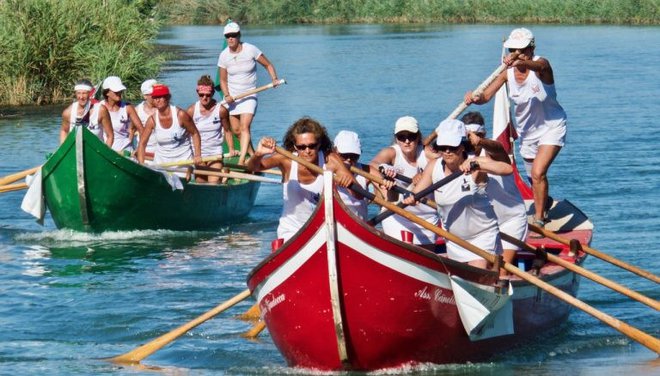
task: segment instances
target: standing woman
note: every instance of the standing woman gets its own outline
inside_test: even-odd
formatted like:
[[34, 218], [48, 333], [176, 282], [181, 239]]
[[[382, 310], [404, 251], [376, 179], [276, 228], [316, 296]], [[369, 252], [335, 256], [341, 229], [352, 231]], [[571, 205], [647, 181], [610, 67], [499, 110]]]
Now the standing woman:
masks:
[[[233, 155], [233, 138], [228, 128], [223, 126], [220, 115], [220, 110], [222, 106], [213, 98], [214, 92], [214, 83], [209, 75], [204, 75], [198, 80], [196, 89], [199, 100], [189, 107], [186, 112], [192, 119], [200, 135], [201, 141], [201, 157], [221, 156], [223, 153], [223, 140], [228, 139], [229, 151]], [[221, 177], [213, 176], [206, 176], [198, 175], [195, 181], [200, 182], [218, 183]], [[221, 168], [223, 163], [219, 160], [203, 162], [203, 166], [214, 168]]]
[[99, 103], [106, 108], [109, 113], [114, 134], [114, 141], [112, 147], [113, 150], [120, 152], [126, 151], [132, 154], [133, 150], [133, 138], [136, 131], [141, 134], [143, 126], [133, 106], [129, 103], [122, 100], [123, 94], [126, 89], [119, 77], [115, 76], [109, 76], [103, 81], [102, 85], [104, 100]]
[[262, 52], [254, 45], [240, 41], [241, 34], [239, 24], [232, 22], [224, 27], [224, 35], [227, 40], [227, 47], [219, 55], [218, 63], [221, 89], [225, 95], [226, 107], [222, 112], [223, 119], [229, 118], [231, 129], [233, 133], [240, 136], [241, 151], [238, 163], [244, 165], [251, 139], [250, 127], [257, 108], [257, 95], [253, 94], [235, 101], [234, 97], [256, 88], [257, 79], [256, 70], [256, 61], [266, 68], [272, 80], [274, 87], [278, 86], [278, 80], [275, 68]]
[[[148, 79], [141, 84], [141, 92], [143, 96], [143, 101], [135, 107], [138, 116], [142, 124], [145, 125], [149, 117], [154, 114], [156, 110], [152, 96], [153, 86], [158, 82], [154, 79]], [[154, 133], [152, 133], [148, 140], [146, 148], [146, 153], [152, 158], [155, 151], [156, 142]], [[139, 144], [139, 133], [137, 139], [137, 144]]]
[[62, 122], [60, 132], [60, 144], [62, 144], [68, 135], [75, 126], [82, 126], [87, 128], [93, 133], [103, 140], [105, 134], [105, 141], [108, 146], [112, 145], [114, 139], [111, 122], [107, 111], [102, 111], [94, 123], [91, 122], [92, 114], [99, 111], [99, 103], [92, 103], [91, 93], [93, 89], [92, 83], [89, 80], [83, 79], [75, 83], [74, 89], [76, 100], [63, 111], [62, 116]]
[[[427, 165], [428, 161], [422, 142], [422, 136], [416, 118], [409, 116], [405, 116], [398, 119], [395, 124], [394, 135], [394, 144], [384, 148], [378, 153], [370, 163], [373, 168], [382, 170], [387, 177], [394, 178], [398, 174], [410, 178], [414, 185], [421, 178], [421, 174]], [[401, 240], [403, 230], [413, 233], [413, 243], [433, 251], [435, 250], [436, 234], [399, 215], [391, 215], [382, 221], [382, 227], [385, 234]], [[438, 223], [438, 215], [435, 209], [425, 206], [413, 206], [405, 209], [434, 225]], [[398, 194], [392, 190], [387, 190], [388, 201], [395, 201], [399, 199]], [[396, 184], [404, 188], [408, 189], [411, 184], [397, 179]]]
[[189, 115], [181, 109], [170, 104], [171, 95], [167, 85], [155, 84], [151, 93], [157, 111], [148, 119], [139, 144], [137, 155], [139, 163], [143, 164], [145, 159], [145, 153], [147, 142], [152, 132], [155, 132], [157, 145], [155, 151], [154, 160], [155, 164], [170, 162], [176, 162], [193, 159], [195, 164], [201, 163], [201, 142], [199, 133]]
[[482, 104], [489, 101], [503, 84], [509, 83], [509, 96], [515, 105], [516, 130], [520, 138], [520, 153], [524, 160], [527, 174], [531, 176], [535, 210], [533, 223], [542, 228], [547, 220], [546, 208], [549, 190], [547, 176], [549, 167], [565, 143], [566, 131], [566, 113], [556, 99], [553, 71], [548, 60], [535, 54], [535, 38], [530, 30], [523, 28], [513, 30], [503, 45], [511, 52], [503, 60], [510, 67], [500, 74], [486, 89], [481, 96], [475, 96], [469, 91], [465, 96], [465, 104]]

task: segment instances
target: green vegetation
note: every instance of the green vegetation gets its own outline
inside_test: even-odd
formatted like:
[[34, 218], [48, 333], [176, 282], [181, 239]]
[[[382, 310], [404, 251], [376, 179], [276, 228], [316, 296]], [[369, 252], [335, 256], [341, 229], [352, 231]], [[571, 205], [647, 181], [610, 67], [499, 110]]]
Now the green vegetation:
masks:
[[35, 103], [40, 104], [59, 102], [72, 98], [73, 83], [78, 79], [85, 78], [98, 82], [108, 75], [119, 75], [127, 87], [134, 89], [136, 94], [140, 83], [145, 77], [155, 77], [164, 58], [154, 53], [152, 43], [158, 32], [159, 24], [149, 19], [156, 1], [106, 0], [0, 0], [0, 92], [0, 105], [14, 105]]
[[245, 0], [241, 1], [223, 0], [160, 0], [155, 11], [167, 24], [219, 24], [230, 18], [242, 23], [267, 24], [318, 23], [512, 23], [560, 23], [571, 24], [594, 23], [629, 24], [660, 24], [660, 0]]

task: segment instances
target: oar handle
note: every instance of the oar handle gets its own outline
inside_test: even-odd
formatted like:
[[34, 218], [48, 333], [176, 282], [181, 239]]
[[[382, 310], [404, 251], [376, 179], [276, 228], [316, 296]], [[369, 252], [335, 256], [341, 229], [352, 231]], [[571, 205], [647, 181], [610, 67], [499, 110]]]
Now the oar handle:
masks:
[[0, 186], [3, 186], [17, 181], [21, 179], [26, 177], [26, 176], [34, 173], [42, 166], [37, 166], [32, 168], [6, 176], [2, 178], [0, 178]]
[[[171, 167], [187, 165], [192, 165], [195, 163], [194, 160], [181, 160], [183, 161], [169, 162], [153, 165], [155, 167]], [[231, 156], [229, 153], [227, 153], [223, 155], [218, 155], [201, 158], [202, 162], [205, 162], [218, 161]]]
[[[485, 90], [502, 72], [508, 68], [508, 64], [502, 63], [498, 68], [493, 71], [477, 88], [473, 90], [472, 95], [473, 97], [481, 95]], [[446, 119], [454, 119], [458, 117], [469, 105], [464, 102], [466, 101], [462, 101]], [[434, 130], [424, 139], [423, 143], [425, 146], [430, 144], [437, 136]], [[514, 53], [510, 56], [514, 59], [518, 56], [518, 53]]]
[[[398, 173], [396, 173], [394, 178], [408, 184], [412, 184], [413, 179], [409, 177]], [[380, 174], [385, 174], [385, 169], [383, 166], [379, 166], [379, 171], [382, 173]]]
[[[270, 83], [254, 89], [249, 90], [240, 94], [233, 96], [234, 100], [238, 100], [251, 95], [254, 94], [270, 89], [274, 87], [274, 85], [272, 82]], [[286, 80], [285, 79], [281, 79], [277, 81], [278, 85], [285, 84], [286, 84]], [[224, 100], [219, 103], [222, 105], [224, 105], [228, 103]]]

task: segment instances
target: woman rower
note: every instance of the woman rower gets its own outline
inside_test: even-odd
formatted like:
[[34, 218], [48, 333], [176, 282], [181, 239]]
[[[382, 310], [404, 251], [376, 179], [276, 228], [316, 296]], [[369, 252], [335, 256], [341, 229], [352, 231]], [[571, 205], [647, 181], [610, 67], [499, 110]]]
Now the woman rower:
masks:
[[[435, 201], [438, 206], [438, 211], [442, 218], [442, 225], [449, 232], [492, 254], [502, 254], [502, 248], [496, 215], [486, 193], [486, 187], [488, 183], [488, 174], [503, 175], [511, 174], [513, 170], [510, 164], [493, 160], [482, 156], [468, 159], [464, 140], [466, 132], [464, 124], [458, 120], [443, 120], [436, 129], [437, 138], [434, 147], [443, 157], [430, 161], [413, 191], [418, 192], [447, 176], [459, 171], [466, 173], [463, 178], [457, 178], [435, 191]], [[447, 253], [450, 258], [478, 267], [485, 268], [489, 267], [486, 260], [448, 240], [447, 242]], [[411, 196], [403, 200], [404, 204], [415, 205], [415, 197]]]
[[[358, 134], [352, 131], [342, 130], [336, 136], [334, 140], [334, 147], [333, 149], [342, 160], [347, 167], [356, 167], [369, 172], [369, 165], [362, 165], [358, 163], [361, 153], [361, 143]], [[362, 219], [366, 221], [368, 213], [368, 203], [367, 199], [349, 189], [340, 186], [337, 190], [345, 206]], [[365, 177], [359, 175], [355, 177], [356, 181], [362, 188], [366, 190], [369, 182]]]
[[[196, 90], [199, 100], [189, 107], [186, 111], [193, 121], [200, 134], [201, 140], [201, 152], [202, 157], [209, 157], [216, 156], [221, 159], [223, 152], [223, 141], [228, 139], [229, 152], [232, 156], [235, 152], [233, 146], [233, 137], [228, 127], [222, 125], [220, 114], [221, 105], [213, 98], [215, 92], [214, 87], [214, 83], [209, 75], [203, 75], [197, 82]], [[212, 176], [196, 175], [196, 182], [220, 183], [220, 177]], [[222, 168], [222, 161], [220, 159], [202, 163], [202, 166], [217, 169]]]
[[[247, 168], [256, 172], [276, 167], [281, 170], [283, 178], [283, 208], [277, 231], [278, 239], [288, 240], [303, 226], [310, 217], [319, 201], [323, 188], [323, 180], [321, 175], [280, 154], [276, 154], [267, 158], [263, 157], [275, 152], [276, 140], [270, 137], [264, 137], [260, 141], [254, 154], [248, 161]], [[301, 158], [320, 167], [325, 167], [336, 174], [338, 186], [347, 187], [356, 181], [338, 155], [332, 151], [332, 144], [324, 127], [314, 119], [303, 117], [290, 126], [285, 135], [283, 142], [285, 149], [297, 155]]]
[[[421, 177], [421, 172], [426, 168], [428, 161], [421, 142], [422, 136], [416, 118], [409, 116], [403, 116], [396, 121], [394, 131], [394, 145], [383, 148], [369, 164], [376, 170], [381, 169], [388, 178], [405, 177], [408, 182], [400, 179], [396, 179], [396, 184], [406, 189], [411, 185], [410, 180], [414, 185]], [[391, 215], [382, 221], [382, 228], [386, 234], [398, 239], [402, 238], [404, 233], [411, 232], [413, 236], [412, 242], [432, 251], [436, 248], [436, 234], [401, 216]], [[408, 207], [405, 209], [434, 225], [438, 223], [438, 214], [434, 209], [424, 206]], [[387, 190], [388, 201], [395, 201], [399, 199], [398, 194], [392, 190]]]
[[92, 83], [89, 80], [83, 79], [75, 83], [74, 89], [76, 100], [63, 111], [60, 133], [60, 144], [62, 144], [68, 135], [75, 126], [82, 126], [87, 128], [101, 139], [105, 141], [108, 146], [113, 145], [114, 137], [110, 120], [107, 110], [101, 111], [96, 122], [91, 122], [92, 115], [95, 111], [99, 111], [99, 103], [93, 103], [91, 96], [93, 89]]
[[138, 147], [137, 156], [139, 163], [143, 164], [145, 160], [145, 153], [147, 142], [152, 132], [155, 132], [157, 143], [154, 158], [154, 163], [178, 162], [193, 159], [194, 164], [202, 163], [201, 154], [201, 142], [199, 133], [189, 115], [183, 110], [170, 104], [171, 96], [169, 89], [166, 85], [157, 84], [153, 86], [152, 96], [157, 112], [149, 118]]
[[[154, 114], [156, 110], [152, 96], [153, 86], [158, 82], [154, 79], [147, 79], [141, 85], [141, 92], [144, 100], [134, 108], [143, 125], [146, 125], [148, 118]], [[152, 133], [147, 143], [146, 152], [148, 157], [153, 158], [153, 153], [154, 155], [156, 145], [155, 134]], [[140, 135], [138, 133], [137, 144], [139, 144]]]
[[115, 76], [109, 76], [104, 80], [102, 85], [104, 100], [100, 102], [101, 106], [105, 107], [110, 115], [114, 136], [114, 141], [112, 145], [112, 149], [119, 152], [128, 152], [129, 154], [133, 152], [133, 139], [135, 132], [142, 133], [143, 125], [134, 107], [129, 103], [122, 100], [123, 94], [126, 89], [119, 77]]

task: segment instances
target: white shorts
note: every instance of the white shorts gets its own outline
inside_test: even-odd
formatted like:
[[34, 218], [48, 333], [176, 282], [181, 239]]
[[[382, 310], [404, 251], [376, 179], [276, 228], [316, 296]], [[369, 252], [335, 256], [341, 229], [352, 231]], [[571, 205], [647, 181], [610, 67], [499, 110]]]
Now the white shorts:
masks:
[[528, 159], [534, 159], [538, 151], [538, 147], [541, 145], [554, 145], [563, 147], [565, 143], [567, 127], [565, 123], [561, 125], [549, 128], [538, 138], [531, 139], [523, 138], [520, 142], [520, 153], [523, 158]]
[[223, 105], [229, 110], [230, 115], [238, 115], [246, 113], [249, 114], [255, 114], [257, 109], [257, 96], [249, 96], [238, 100], [231, 104], [227, 104]]

